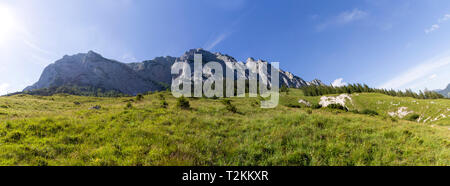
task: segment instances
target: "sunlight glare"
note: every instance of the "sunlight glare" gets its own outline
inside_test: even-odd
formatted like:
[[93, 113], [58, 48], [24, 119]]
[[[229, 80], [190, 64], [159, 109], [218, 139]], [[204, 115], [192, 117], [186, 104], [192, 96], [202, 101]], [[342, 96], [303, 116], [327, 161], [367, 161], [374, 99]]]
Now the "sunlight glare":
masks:
[[11, 37], [14, 29], [16, 25], [15, 26], [15, 21], [12, 12], [5, 6], [0, 4], [0, 44], [4, 43], [7, 40]]

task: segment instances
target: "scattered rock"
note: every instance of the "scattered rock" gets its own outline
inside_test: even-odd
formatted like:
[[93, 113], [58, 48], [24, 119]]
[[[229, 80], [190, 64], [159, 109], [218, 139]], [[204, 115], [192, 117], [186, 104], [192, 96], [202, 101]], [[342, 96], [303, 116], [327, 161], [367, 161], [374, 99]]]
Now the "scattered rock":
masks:
[[393, 116], [399, 116], [397, 117], [402, 118], [411, 113], [414, 113], [411, 111], [407, 111], [408, 108], [406, 107], [401, 107], [395, 112], [388, 112], [388, 115]]
[[432, 118], [430, 117], [427, 118], [422, 122], [425, 123], [430, 119]]
[[323, 107], [326, 107], [331, 104], [335, 104], [340, 105], [348, 109], [345, 104], [346, 100], [347, 99], [351, 101], [352, 101], [351, 97], [347, 94], [342, 94], [340, 95], [335, 97], [331, 96], [330, 97], [324, 96], [321, 97], [320, 100], [319, 104]]
[[309, 107], [311, 106], [311, 103], [305, 100], [301, 99], [298, 101], [298, 103], [303, 104], [304, 104]]

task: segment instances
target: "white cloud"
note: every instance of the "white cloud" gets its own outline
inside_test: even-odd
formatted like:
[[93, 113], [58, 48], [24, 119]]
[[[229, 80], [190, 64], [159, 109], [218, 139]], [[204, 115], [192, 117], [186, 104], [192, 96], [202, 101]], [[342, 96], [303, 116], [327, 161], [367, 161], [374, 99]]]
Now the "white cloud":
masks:
[[450, 14], [447, 14], [445, 15], [440, 19], [437, 21], [440, 23], [444, 22], [450, 19]]
[[450, 18], [450, 14], [447, 14], [445, 15], [441, 18], [437, 20], [438, 24], [433, 24], [429, 29], [425, 29], [425, 33], [428, 34], [440, 28], [440, 25], [439, 24], [443, 23], [449, 20]]
[[332, 86], [335, 87], [339, 87], [347, 85], [347, 83], [345, 82], [343, 82], [343, 78], [339, 78], [337, 79], [332, 82]]
[[427, 34], [432, 32], [440, 28], [441, 27], [437, 24], [432, 25], [429, 29], [425, 29], [425, 33]]
[[363, 11], [356, 8], [351, 11], [345, 11], [323, 23], [317, 26], [317, 30], [321, 31], [330, 26], [335, 25], [342, 25], [346, 24], [365, 18], [368, 14], [368, 12]]
[[4, 95], [8, 93], [7, 90], [8, 92], [8, 88], [11, 86], [7, 83], [4, 83], [0, 84], [0, 95]]
[[338, 23], [343, 23], [343, 24], [347, 23], [364, 18], [367, 14], [367, 12], [362, 11], [358, 9], [354, 9], [353, 11], [349, 12], [344, 12], [339, 15], [337, 19]]
[[214, 48], [217, 45], [227, 38], [229, 34], [227, 33], [223, 33], [221, 34], [213, 40], [214, 41], [206, 45], [206, 47], [203, 47], [207, 50], [210, 50]]
[[[448, 79], [450, 75], [447, 70], [450, 69], [450, 55], [443, 56], [439, 56], [415, 66], [406, 70], [406, 71], [391, 79], [379, 86], [381, 88], [391, 88], [395, 89], [412, 88], [423, 88], [427, 87], [430, 88], [434, 88], [431, 86], [441, 86], [444, 84], [449, 84]], [[433, 81], [429, 81], [427, 80], [433, 79]]]

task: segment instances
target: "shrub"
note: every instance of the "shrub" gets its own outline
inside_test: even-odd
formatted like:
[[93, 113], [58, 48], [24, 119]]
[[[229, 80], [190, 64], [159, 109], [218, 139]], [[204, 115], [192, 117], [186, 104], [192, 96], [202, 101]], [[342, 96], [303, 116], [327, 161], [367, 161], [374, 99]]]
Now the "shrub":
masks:
[[166, 100], [161, 100], [160, 103], [161, 108], [167, 108], [168, 106], [168, 104]]
[[391, 121], [393, 122], [397, 122], [398, 121], [397, 118], [390, 116]]
[[260, 106], [260, 102], [256, 100], [253, 100], [251, 103], [252, 106], [255, 107], [259, 107]]
[[177, 107], [181, 108], [182, 109], [188, 109], [190, 108], [190, 104], [188, 100], [183, 96], [181, 98], [180, 96], [177, 100]]
[[420, 116], [417, 114], [410, 114], [406, 116], [405, 119], [411, 121], [416, 121]]
[[315, 103], [311, 105], [311, 108], [316, 109], [320, 109], [322, 106], [319, 104], [318, 104]]
[[357, 114], [361, 114], [360, 113], [358, 110], [351, 110], [350, 112]]
[[314, 112], [310, 109], [309, 109], [306, 111], [308, 114], [312, 114]]
[[129, 102], [128, 102], [125, 107], [125, 109], [131, 109], [133, 107], [131, 103]]
[[376, 111], [368, 109], [365, 109], [363, 110], [359, 113], [368, 115], [372, 116], [379, 115]]
[[313, 125], [318, 128], [321, 129], [325, 128], [325, 123], [324, 122], [315, 120], [314, 122], [313, 120]]
[[348, 111], [349, 110], [345, 107], [339, 104], [329, 104], [327, 107], [327, 108], [336, 109]]
[[16, 142], [23, 138], [25, 136], [23, 132], [18, 131], [14, 131], [14, 132], [9, 133], [6, 137], [5, 141], [8, 142]]
[[237, 108], [233, 105], [231, 104], [231, 100], [227, 99], [223, 99], [222, 102], [225, 106], [228, 111], [235, 113], [237, 113]]
[[163, 94], [159, 94], [159, 99], [161, 100], [165, 100], [165, 96]]
[[288, 107], [293, 108], [301, 108], [301, 105], [297, 104], [290, 103], [285, 105]]
[[145, 97], [141, 94], [137, 94], [136, 99], [136, 101], [140, 101]]
[[282, 85], [280, 89], [280, 92], [285, 92], [287, 96], [289, 93], [289, 89], [286, 85]]

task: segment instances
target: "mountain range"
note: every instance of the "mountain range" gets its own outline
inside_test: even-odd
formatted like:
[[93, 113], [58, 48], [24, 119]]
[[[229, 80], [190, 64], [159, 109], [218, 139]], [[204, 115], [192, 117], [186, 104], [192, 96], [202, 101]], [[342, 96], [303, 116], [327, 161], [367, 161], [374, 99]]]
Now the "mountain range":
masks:
[[[85, 53], [81, 53], [70, 56], [66, 55], [61, 59], [47, 66], [42, 73], [38, 81], [34, 84], [25, 88], [24, 91], [31, 91], [39, 89], [66, 86], [83, 86], [100, 88], [104, 90], [112, 90], [127, 94], [133, 95], [150, 91], [163, 90], [169, 88], [174, 77], [171, 73], [171, 66], [176, 62], [188, 62], [193, 68], [194, 54], [202, 54], [203, 59], [203, 63], [211, 61], [219, 62], [222, 66], [226, 66], [225, 61], [233, 62], [233, 64], [238, 62], [236, 59], [228, 55], [219, 53], [213, 53], [200, 48], [189, 50], [179, 57], [173, 57], [169, 56], [163, 57], [157, 57], [153, 59], [135, 63], [123, 63], [112, 59], [108, 59], [93, 51]], [[298, 88], [309, 85], [324, 85], [320, 80], [316, 79], [308, 82], [290, 72], [279, 69], [280, 86], [284, 85], [293, 88]], [[268, 63], [265, 61], [248, 58], [245, 64], [251, 61], [258, 63]], [[246, 78], [248, 79], [247, 73]]]

